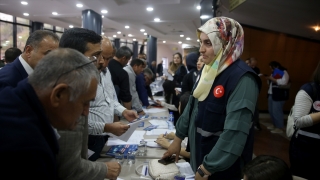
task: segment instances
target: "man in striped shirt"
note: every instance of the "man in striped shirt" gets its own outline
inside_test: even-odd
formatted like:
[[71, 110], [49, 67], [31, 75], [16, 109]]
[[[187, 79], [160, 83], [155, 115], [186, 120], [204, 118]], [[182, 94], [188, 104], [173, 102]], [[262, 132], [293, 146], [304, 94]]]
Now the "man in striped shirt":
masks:
[[120, 136], [128, 130], [129, 126], [121, 122], [114, 122], [114, 115], [121, 116], [125, 117], [129, 122], [137, 118], [138, 118], [137, 113], [131, 110], [128, 110], [119, 103], [117, 99], [115, 91], [114, 86], [111, 79], [111, 75], [107, 67], [109, 62], [113, 57], [113, 47], [111, 42], [107, 37], [103, 37], [101, 44], [101, 49], [102, 51], [99, 58], [103, 58], [103, 64], [96, 66], [101, 71], [100, 75], [101, 81], [98, 85], [97, 92], [95, 100], [90, 103], [89, 113], [88, 118], [88, 132], [89, 130], [88, 148], [95, 153], [89, 157], [89, 160], [94, 161], [98, 159], [103, 148], [109, 136], [108, 137], [107, 133], [111, 133], [115, 135]]

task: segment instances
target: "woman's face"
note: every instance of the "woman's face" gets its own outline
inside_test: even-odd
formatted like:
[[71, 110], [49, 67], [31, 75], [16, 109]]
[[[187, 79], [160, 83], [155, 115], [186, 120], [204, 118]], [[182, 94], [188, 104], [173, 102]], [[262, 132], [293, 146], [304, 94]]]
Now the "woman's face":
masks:
[[182, 61], [179, 55], [177, 54], [176, 53], [173, 57], [174, 64], [181, 64], [182, 62], [180, 61]]
[[201, 55], [198, 59], [197, 64], [197, 70], [200, 71], [204, 64], [202, 58], [202, 57]]
[[209, 38], [205, 33], [201, 32], [200, 37], [200, 45], [201, 43], [199, 51], [201, 54], [203, 61], [204, 64], [208, 65], [214, 58], [216, 56], [214, 52], [213, 46]]

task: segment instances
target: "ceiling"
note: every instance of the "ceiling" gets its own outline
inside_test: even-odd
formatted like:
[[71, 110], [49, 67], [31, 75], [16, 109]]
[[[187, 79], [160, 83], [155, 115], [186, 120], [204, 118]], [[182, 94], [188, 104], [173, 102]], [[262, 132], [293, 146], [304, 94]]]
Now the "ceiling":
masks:
[[[131, 40], [134, 38], [140, 41], [147, 37], [139, 30], [144, 28], [146, 33], [158, 38], [158, 43], [165, 41], [170, 44], [176, 44], [180, 41], [185, 44], [193, 45], [197, 45], [195, 33], [196, 29], [200, 26], [200, 10], [196, 9], [201, 0], [25, 0], [29, 5], [22, 5], [20, 0], [0, 0], [0, 12], [26, 18], [35, 21], [42, 22], [62, 27], [67, 28], [71, 25], [75, 27], [81, 27], [82, 21], [81, 16], [82, 10], [91, 9], [104, 16], [103, 21], [103, 31], [106, 36], [112, 37], [116, 35], [121, 38]], [[293, 35], [315, 40], [320, 41], [320, 30], [316, 32], [313, 27], [320, 25], [320, 0], [247, 0], [229, 13], [229, 0], [220, 0], [217, 16], [224, 16], [232, 18], [242, 24]], [[76, 7], [76, 3], [82, 3], [84, 7], [80, 8]], [[145, 9], [150, 6], [153, 7], [153, 11], [149, 12]], [[103, 9], [108, 10], [107, 14], [100, 13]], [[155, 17], [160, 18], [160, 22], [154, 22]], [[54, 10], [59, 15], [51, 15]], [[23, 16], [23, 13], [29, 13], [29, 16]], [[129, 25], [130, 29], [125, 29], [125, 25]], [[188, 36], [191, 40], [185, 40]], [[132, 33], [133, 37], [127, 35]], [[121, 30], [121, 34], [116, 33]], [[185, 37], [180, 37], [181, 33]]]

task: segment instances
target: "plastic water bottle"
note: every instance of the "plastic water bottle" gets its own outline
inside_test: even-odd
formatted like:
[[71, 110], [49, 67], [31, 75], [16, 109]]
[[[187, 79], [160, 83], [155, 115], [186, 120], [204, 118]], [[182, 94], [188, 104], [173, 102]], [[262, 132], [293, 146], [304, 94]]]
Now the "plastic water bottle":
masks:
[[168, 124], [168, 128], [169, 130], [173, 130], [174, 128], [174, 119], [173, 112], [170, 112], [169, 117], [167, 122]]

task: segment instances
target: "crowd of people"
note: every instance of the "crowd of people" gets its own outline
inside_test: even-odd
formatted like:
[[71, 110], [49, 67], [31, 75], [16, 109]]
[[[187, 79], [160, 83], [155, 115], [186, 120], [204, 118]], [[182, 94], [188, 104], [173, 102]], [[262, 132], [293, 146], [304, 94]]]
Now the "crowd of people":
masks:
[[[16, 48], [9, 48], [5, 54], [5, 65], [0, 71], [0, 127], [2, 134], [0, 138], [0, 152], [2, 156], [2, 173], [14, 179], [116, 179], [121, 171], [121, 165], [116, 162], [96, 162], [109, 138], [108, 133], [120, 136], [131, 127], [118, 120], [122, 118], [130, 122], [142, 115], [146, 114], [145, 109], [151, 108], [148, 98], [153, 99], [150, 84], [159, 76], [163, 81], [165, 102], [155, 101], [160, 105], [174, 111], [176, 134], [160, 135], [156, 142], [167, 149], [163, 156], [165, 158], [175, 154], [178, 161], [179, 154], [186, 157], [195, 173], [195, 179], [235, 179], [256, 180], [265, 178], [269, 176], [273, 179], [292, 179], [292, 174], [309, 179], [316, 179], [316, 166], [312, 166], [312, 160], [320, 157], [317, 153], [319, 136], [318, 123], [320, 119], [318, 104], [318, 88], [320, 81], [320, 64], [314, 74], [313, 82], [316, 86], [316, 96], [310, 83], [305, 84], [297, 94], [293, 113], [296, 129], [290, 144], [290, 167], [282, 160], [276, 157], [262, 155], [253, 159], [254, 128], [261, 130], [259, 119], [258, 98], [261, 87], [261, 76], [265, 77], [269, 85], [268, 92], [268, 107], [273, 125], [267, 128], [273, 133], [281, 133], [284, 125], [283, 118], [283, 106], [288, 97], [290, 80], [287, 70], [277, 61], [270, 61], [271, 75], [262, 75], [257, 65], [257, 60], [253, 57], [244, 61], [240, 59], [243, 49], [244, 33], [241, 25], [233, 19], [225, 17], [217, 17], [209, 20], [197, 29], [197, 36], [200, 42], [199, 52], [192, 52], [183, 57], [178, 51], [173, 56], [172, 61], [167, 69], [163, 68], [162, 62], [149, 61], [143, 50], [143, 44], [137, 59], [132, 59], [133, 53], [130, 48], [123, 46], [117, 49], [107, 37], [99, 35], [93, 31], [82, 28], [71, 28], [65, 31], [60, 38], [50, 31], [38, 30], [30, 34], [23, 51]], [[23, 165], [22, 171], [15, 173], [17, 161]], [[181, 148], [181, 143], [188, 136], [187, 148]], [[170, 145], [168, 139], [173, 140]]]

